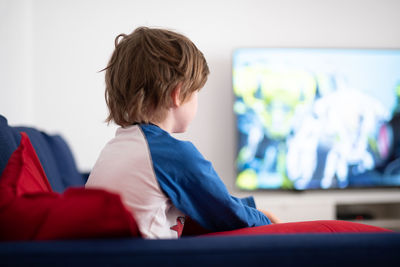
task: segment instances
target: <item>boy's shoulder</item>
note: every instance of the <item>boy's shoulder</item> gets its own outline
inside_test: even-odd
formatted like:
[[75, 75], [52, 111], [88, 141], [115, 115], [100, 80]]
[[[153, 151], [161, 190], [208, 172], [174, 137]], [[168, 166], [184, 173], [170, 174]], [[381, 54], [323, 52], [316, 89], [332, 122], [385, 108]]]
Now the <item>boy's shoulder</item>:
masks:
[[164, 160], [169, 161], [174, 160], [185, 161], [192, 160], [195, 158], [202, 157], [202, 156], [195, 146], [189, 141], [184, 141], [177, 139], [171, 135], [167, 132], [155, 125], [149, 124], [141, 124], [139, 126], [143, 133], [145, 137], [149, 147], [151, 153], [153, 157], [155, 156], [160, 157]]
[[168, 133], [157, 126], [156, 125], [139, 125], [147, 141], [150, 154], [153, 165], [157, 178], [163, 180], [173, 180], [178, 183], [182, 182], [182, 179], [186, 180], [186, 183], [188, 178], [196, 183], [200, 182], [209, 181], [206, 179], [197, 179], [200, 177], [205, 176], [209, 178], [218, 177], [214, 170], [210, 161], [206, 160], [203, 156], [191, 142], [187, 141], [183, 141], [175, 138]]

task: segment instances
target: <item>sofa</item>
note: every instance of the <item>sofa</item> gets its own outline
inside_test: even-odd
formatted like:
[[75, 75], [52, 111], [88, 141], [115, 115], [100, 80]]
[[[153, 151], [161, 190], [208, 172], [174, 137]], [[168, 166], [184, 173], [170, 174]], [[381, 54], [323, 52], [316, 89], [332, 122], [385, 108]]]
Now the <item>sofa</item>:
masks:
[[79, 172], [69, 146], [60, 135], [51, 135], [32, 127], [10, 126], [5, 117], [0, 114], [0, 266], [69, 266], [82, 265], [105, 266], [274, 266], [400, 266], [400, 234], [386, 229], [342, 221], [316, 221], [287, 223], [256, 227], [213, 233], [188, 220], [184, 226], [182, 238], [174, 240], [147, 240], [142, 238], [135, 222], [134, 215], [126, 209], [118, 195], [102, 190], [83, 188], [88, 175]]

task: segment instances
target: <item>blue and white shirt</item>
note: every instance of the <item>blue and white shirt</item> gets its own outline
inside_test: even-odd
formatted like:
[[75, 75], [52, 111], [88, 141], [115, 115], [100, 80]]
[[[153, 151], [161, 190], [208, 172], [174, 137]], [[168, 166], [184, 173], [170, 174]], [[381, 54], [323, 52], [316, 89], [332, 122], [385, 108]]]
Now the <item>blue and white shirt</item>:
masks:
[[132, 213], [144, 238], [179, 238], [181, 228], [176, 226], [182, 224], [184, 216], [189, 216], [203, 227], [212, 231], [222, 231], [271, 224], [270, 220], [262, 213], [256, 209], [253, 198], [239, 199], [230, 195], [225, 186], [213, 168], [211, 163], [204, 158], [192, 143], [178, 140], [157, 126], [150, 124], [143, 124], [117, 129], [116, 135], [103, 149], [91, 173], [86, 186], [103, 188], [120, 194], [123, 201]]

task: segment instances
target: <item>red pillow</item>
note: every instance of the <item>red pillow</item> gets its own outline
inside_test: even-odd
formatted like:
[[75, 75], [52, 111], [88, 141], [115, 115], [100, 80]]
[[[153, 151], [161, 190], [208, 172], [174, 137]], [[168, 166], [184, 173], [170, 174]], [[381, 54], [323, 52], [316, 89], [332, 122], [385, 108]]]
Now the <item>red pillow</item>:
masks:
[[25, 133], [21, 133], [22, 137], [20, 145], [12, 155], [0, 179], [0, 240], [39, 240], [62, 239], [95, 238], [140, 236], [135, 220], [122, 203], [119, 195], [96, 189], [72, 188], [61, 194], [52, 192], [44, 171], [28, 137]]
[[283, 234], [306, 233], [350, 233], [361, 232], [365, 233], [370, 232], [393, 232], [387, 229], [351, 222], [335, 220], [323, 220], [319, 221], [315, 221], [295, 222], [288, 223], [274, 224], [256, 227], [245, 228], [236, 230], [213, 233], [209, 233], [202, 236], [239, 235], [249, 235], [272, 234]]

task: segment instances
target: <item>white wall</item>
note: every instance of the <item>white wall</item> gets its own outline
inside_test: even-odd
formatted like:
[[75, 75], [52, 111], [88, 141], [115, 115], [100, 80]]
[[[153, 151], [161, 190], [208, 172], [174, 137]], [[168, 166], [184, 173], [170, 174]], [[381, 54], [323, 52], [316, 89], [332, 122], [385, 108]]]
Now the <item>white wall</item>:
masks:
[[[12, 124], [33, 124], [50, 132], [61, 132], [71, 145], [81, 170], [90, 170], [103, 144], [113, 136], [115, 127], [104, 124], [106, 109], [104, 101], [104, 73], [98, 73], [106, 64], [113, 49], [114, 37], [121, 32], [129, 33], [138, 26], [159, 26], [179, 31], [191, 38], [204, 53], [208, 60], [211, 73], [207, 84], [200, 94], [198, 115], [188, 132], [182, 136], [193, 141], [202, 153], [213, 162], [216, 169], [229, 188], [233, 191], [235, 138], [234, 133], [234, 116], [232, 112], [233, 95], [231, 88], [231, 54], [234, 49], [240, 47], [331, 47], [400, 48], [400, 0], [260, 0], [226, 1], [204, 0], [200, 1], [174, 0], [162, 1], [144, 0], [0, 0], [0, 76], [1, 86], [0, 113], [5, 114]], [[285, 198], [288, 194], [272, 194]], [[314, 196], [309, 202], [315, 202]]]
[[31, 4], [29, 0], [9, 1], [0, 0], [0, 114], [4, 114], [8, 116], [9, 121], [29, 124], [33, 123], [33, 105], [32, 96], [33, 92], [32, 73], [32, 29], [31, 24], [32, 20], [31, 11]]

